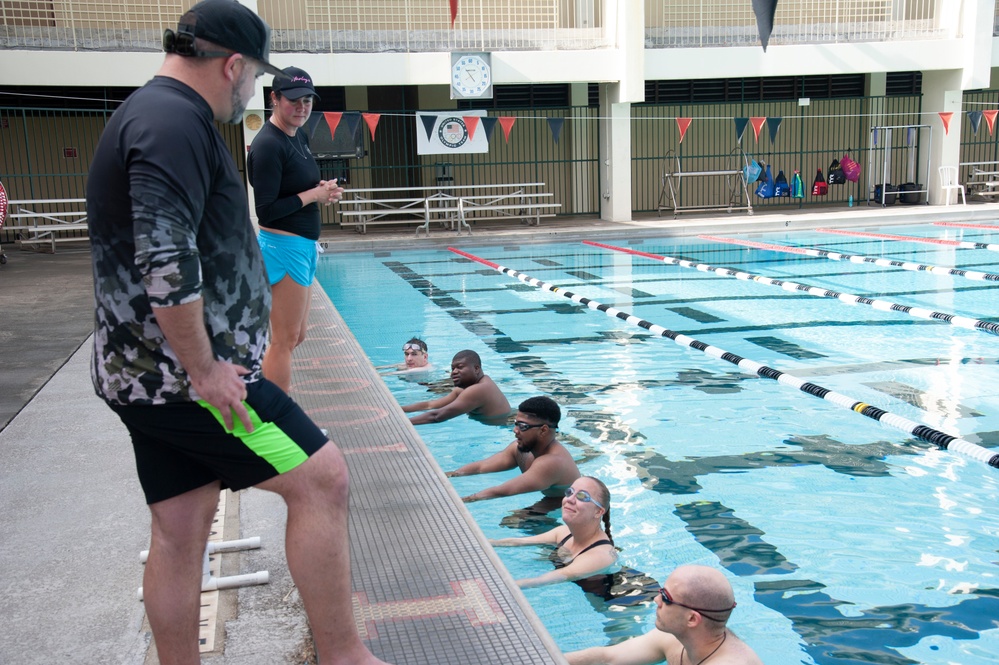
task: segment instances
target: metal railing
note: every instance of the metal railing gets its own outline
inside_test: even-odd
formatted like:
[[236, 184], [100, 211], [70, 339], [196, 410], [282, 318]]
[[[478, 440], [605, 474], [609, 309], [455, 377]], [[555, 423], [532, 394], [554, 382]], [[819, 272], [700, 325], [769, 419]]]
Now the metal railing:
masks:
[[[777, 45], [937, 39], [946, 36], [938, 18], [943, 0], [781, 0], [777, 5], [770, 45]], [[646, 0], [646, 48], [713, 47], [756, 45], [759, 40], [757, 24], [751, 3], [743, 0], [717, 0], [710, 2], [695, 0]]]
[[[272, 50], [278, 52], [412, 52], [586, 49], [615, 47], [617, 39], [604, 17], [618, 14], [617, 4], [633, 0], [462, 0], [452, 26], [448, 3], [443, 0], [259, 0], [257, 9], [274, 30]], [[159, 50], [162, 30], [173, 25], [195, 0], [0, 0], [0, 49], [41, 49], [129, 51]], [[938, 19], [947, 0], [780, 0], [770, 44], [800, 44], [915, 40], [947, 37], [948, 28]], [[752, 45], [758, 42], [756, 21], [750, 0], [645, 0], [645, 47], [668, 48]]]

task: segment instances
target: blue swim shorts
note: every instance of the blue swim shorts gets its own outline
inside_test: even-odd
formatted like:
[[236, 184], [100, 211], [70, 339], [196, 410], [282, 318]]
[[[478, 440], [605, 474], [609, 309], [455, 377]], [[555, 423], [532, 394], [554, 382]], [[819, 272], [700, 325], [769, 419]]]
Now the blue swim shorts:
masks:
[[257, 236], [270, 284], [275, 284], [288, 275], [298, 284], [308, 287], [312, 284], [317, 268], [318, 249], [315, 241], [300, 236], [279, 234], [260, 229]]

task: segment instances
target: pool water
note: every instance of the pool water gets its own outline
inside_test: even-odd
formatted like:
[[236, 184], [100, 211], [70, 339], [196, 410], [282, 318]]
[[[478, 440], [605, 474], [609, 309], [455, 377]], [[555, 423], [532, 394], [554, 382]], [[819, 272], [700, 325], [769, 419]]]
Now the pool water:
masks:
[[[722, 568], [734, 586], [738, 606], [729, 625], [770, 665], [856, 663], [994, 665], [999, 655], [999, 470], [775, 381], [744, 373], [737, 367], [442, 249], [326, 255], [320, 259], [319, 280], [375, 366], [401, 362], [401, 344], [414, 335], [427, 341], [436, 370], [427, 377], [387, 376], [385, 382], [401, 404], [422, 400], [448, 389], [449, 360], [458, 349], [474, 349], [513, 406], [532, 395], [549, 394], [562, 405], [561, 439], [578, 460], [582, 474], [600, 477], [612, 491], [611, 526], [622, 564], [662, 581], [677, 564], [700, 563]], [[999, 452], [999, 338], [988, 333], [722, 276], [577, 243], [498, 247], [461, 245], [462, 250], [733, 353]], [[600, 242], [987, 321], [999, 321], [999, 289], [991, 282], [751, 249], [690, 238]], [[619, 641], [654, 627], [654, 606], [647, 596], [630, 603], [608, 603], [569, 583], [524, 591], [563, 651]], [[752, 236], [758, 241], [999, 273], [999, 254], [982, 250], [799, 232]], [[490, 455], [513, 440], [512, 430], [462, 418], [417, 429], [444, 471]], [[526, 535], [557, 524], [558, 510], [539, 522], [516, 519], [537, 497], [525, 495], [467, 505], [488, 538]], [[514, 578], [534, 576], [552, 569], [544, 549], [526, 547], [496, 549]], [[987, 231], [924, 226], [891, 228], [891, 234], [997, 242]], [[511, 473], [451, 479], [460, 496], [499, 483]]]

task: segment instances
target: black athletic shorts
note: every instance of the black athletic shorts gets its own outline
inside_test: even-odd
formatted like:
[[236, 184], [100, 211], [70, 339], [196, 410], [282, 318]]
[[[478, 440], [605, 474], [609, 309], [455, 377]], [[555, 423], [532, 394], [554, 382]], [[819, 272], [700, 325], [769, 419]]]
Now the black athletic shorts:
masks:
[[255, 430], [249, 434], [234, 413], [234, 429], [227, 432], [219, 410], [203, 401], [160, 405], [127, 405], [109, 404], [129, 430], [132, 439], [139, 479], [148, 504], [171, 498], [218, 480], [226, 487], [237, 490], [252, 486], [297, 467], [327, 443], [327, 438], [296, 403], [278, 387], [264, 378], [247, 385], [247, 396], [244, 402]]

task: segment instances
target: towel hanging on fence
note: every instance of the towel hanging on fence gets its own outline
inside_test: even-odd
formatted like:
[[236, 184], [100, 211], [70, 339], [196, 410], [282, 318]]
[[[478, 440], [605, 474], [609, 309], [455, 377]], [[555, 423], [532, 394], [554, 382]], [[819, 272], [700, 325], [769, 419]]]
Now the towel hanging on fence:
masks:
[[796, 169], [793, 174], [790, 185], [791, 191], [791, 198], [800, 199], [804, 199], [804, 192], [803, 183], [799, 171]]

